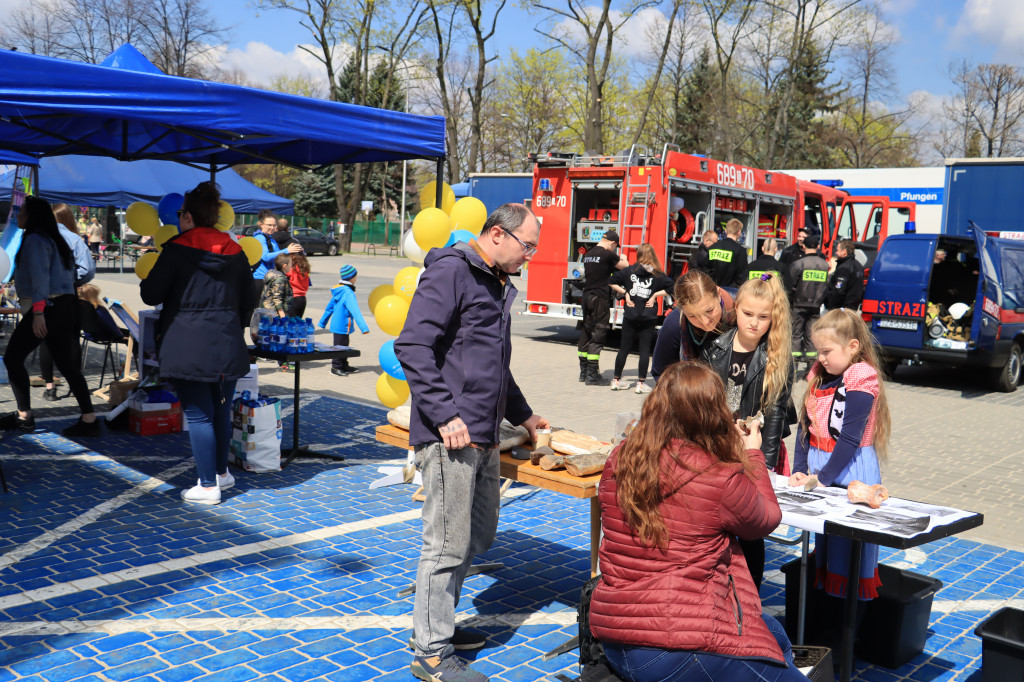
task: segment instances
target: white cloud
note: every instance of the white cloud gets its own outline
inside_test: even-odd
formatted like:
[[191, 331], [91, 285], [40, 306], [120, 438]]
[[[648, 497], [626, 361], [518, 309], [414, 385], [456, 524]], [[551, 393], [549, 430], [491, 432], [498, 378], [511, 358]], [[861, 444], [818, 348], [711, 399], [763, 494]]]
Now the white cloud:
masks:
[[[323, 64], [307, 51], [297, 46], [287, 53], [276, 50], [263, 42], [251, 41], [242, 49], [219, 48], [211, 57], [212, 62], [220, 69], [228, 73], [235, 72], [242, 73], [251, 84], [266, 86], [274, 79], [280, 76], [305, 77], [319, 83], [323, 91], [327, 92], [327, 81]], [[344, 48], [336, 48], [336, 53], [343, 53]], [[340, 58], [336, 63], [336, 68], [343, 62]]]
[[885, 13], [895, 15], [903, 15], [908, 13], [917, 7], [917, 0], [881, 0], [880, 5]]
[[[613, 51], [616, 56], [625, 58], [636, 57], [647, 57], [657, 53], [661, 49], [667, 17], [661, 10], [654, 8], [647, 8], [630, 17], [623, 23], [624, 16], [622, 12], [615, 10], [610, 10], [609, 19], [614, 27], [622, 23], [617, 32], [613, 47]], [[583, 45], [587, 38], [577, 22], [565, 18], [556, 24], [553, 34], [569, 38], [568, 42]], [[600, 16], [600, 8], [591, 5], [587, 10], [595, 22]], [[657, 36], [653, 43], [652, 36]]]
[[963, 11], [954, 30], [954, 37], [966, 41], [979, 41], [994, 48], [996, 57], [1000, 59], [1021, 62], [1024, 56], [1021, 46], [1024, 41], [1024, 4], [1019, 0], [966, 0]]

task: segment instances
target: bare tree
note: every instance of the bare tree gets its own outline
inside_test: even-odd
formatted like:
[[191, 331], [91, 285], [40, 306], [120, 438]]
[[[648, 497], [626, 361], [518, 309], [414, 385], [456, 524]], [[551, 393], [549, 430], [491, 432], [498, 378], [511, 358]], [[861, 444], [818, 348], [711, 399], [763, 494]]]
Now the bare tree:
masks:
[[972, 66], [965, 61], [950, 68], [950, 76], [958, 90], [957, 96], [943, 107], [945, 119], [940, 149], [946, 156], [973, 155], [987, 157], [1017, 156], [1024, 153], [1024, 71], [1015, 66], [1003, 64], [987, 64]]
[[565, 49], [579, 60], [585, 69], [586, 97], [587, 114], [584, 120], [584, 148], [591, 153], [603, 154], [605, 146], [604, 128], [606, 120], [603, 103], [604, 91], [612, 61], [614, 42], [622, 26], [637, 13], [646, 8], [656, 6], [656, 0], [629, 0], [626, 7], [613, 13], [610, 0], [603, 0], [598, 7], [586, 4], [585, 0], [565, 0], [565, 8], [549, 4], [542, 0], [533, 0], [536, 7], [546, 12], [555, 25], [551, 30], [534, 29], [539, 33]]
[[648, 87], [641, 100], [644, 104], [639, 119], [636, 124], [632, 141], [633, 146], [639, 143], [647, 122], [648, 117], [655, 99], [655, 93], [659, 90], [661, 83], [661, 77], [673, 41], [672, 37], [673, 29], [677, 27], [677, 16], [682, 12], [685, 18], [686, 10], [691, 0], [672, 0], [670, 15], [666, 20], [653, 27], [651, 33], [658, 31], [663, 31], [663, 35], [658, 37], [658, 41], [652, 41], [653, 44], [661, 43], [661, 47], [657, 57], [657, 62], [653, 76], [648, 81]]
[[202, 0], [51, 0], [45, 3], [24, 5], [13, 13], [9, 37], [14, 46], [29, 52], [90, 63], [99, 63], [123, 44], [132, 43], [159, 68], [167, 74], [194, 77], [201, 76], [209, 71], [208, 53], [223, 44], [225, 30], [214, 22]]

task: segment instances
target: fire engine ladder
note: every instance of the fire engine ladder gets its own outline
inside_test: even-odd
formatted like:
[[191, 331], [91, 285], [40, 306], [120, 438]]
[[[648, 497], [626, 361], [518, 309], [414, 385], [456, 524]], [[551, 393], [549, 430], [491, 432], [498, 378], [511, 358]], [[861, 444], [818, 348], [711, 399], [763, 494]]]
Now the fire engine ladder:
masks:
[[[649, 209], [654, 197], [651, 192], [651, 181], [652, 173], [646, 172], [646, 182], [632, 182], [632, 175], [627, 173], [626, 196], [627, 208], [622, 225], [623, 231], [633, 228], [641, 228], [641, 238], [638, 244], [621, 244], [622, 249], [636, 249], [642, 244], [647, 242], [646, 233], [648, 225]], [[630, 209], [638, 205], [643, 205], [641, 222], [637, 223], [626, 222], [628, 218], [638, 212]]]

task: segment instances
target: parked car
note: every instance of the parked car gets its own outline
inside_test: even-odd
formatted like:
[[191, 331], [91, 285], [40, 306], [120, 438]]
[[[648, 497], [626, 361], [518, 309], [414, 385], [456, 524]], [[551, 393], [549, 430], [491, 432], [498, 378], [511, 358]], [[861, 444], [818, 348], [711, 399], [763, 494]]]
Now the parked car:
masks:
[[[890, 236], [882, 245], [867, 282], [862, 312], [885, 355], [890, 375], [902, 361], [976, 367], [989, 373], [995, 389], [1006, 392], [1015, 391], [1021, 379], [1024, 342], [1024, 241], [995, 238], [974, 225], [972, 235], [912, 234]], [[945, 259], [935, 255], [940, 248]]]
[[234, 226], [229, 231], [233, 234], [239, 237], [248, 236], [253, 236], [259, 229], [259, 225], [243, 225], [241, 226]]
[[299, 242], [308, 255], [321, 254], [332, 256], [337, 254], [340, 246], [338, 240], [329, 235], [325, 235], [318, 231], [308, 228], [293, 228], [290, 232], [290, 237]]

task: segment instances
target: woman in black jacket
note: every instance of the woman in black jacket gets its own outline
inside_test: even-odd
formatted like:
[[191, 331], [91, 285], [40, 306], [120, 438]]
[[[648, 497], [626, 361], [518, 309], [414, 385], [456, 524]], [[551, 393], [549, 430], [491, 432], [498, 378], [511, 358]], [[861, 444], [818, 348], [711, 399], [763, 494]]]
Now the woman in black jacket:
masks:
[[252, 312], [246, 301], [251, 279], [249, 264], [241, 248], [228, 234], [207, 226], [216, 224], [219, 215], [220, 195], [215, 183], [205, 181], [185, 195], [180, 216], [181, 233], [167, 241], [149, 276], [141, 282], [141, 297], [149, 305], [162, 304], [157, 337], [160, 374], [172, 381], [188, 420], [190, 440], [199, 475], [199, 484], [181, 492], [183, 501], [217, 505], [221, 499], [221, 491], [235, 484], [227, 468], [231, 431], [231, 405], [236, 381], [248, 372], [249, 364], [242, 328]]
[[[746, 418], [761, 413], [765, 419], [762, 429], [762, 448], [768, 470], [776, 469], [779, 462], [782, 438], [789, 434], [789, 408], [794, 377], [794, 371], [791, 353], [791, 322], [787, 296], [779, 278], [771, 274], [764, 274], [760, 278], [749, 280], [740, 287], [735, 300], [736, 327], [725, 332], [703, 348], [702, 360], [711, 366], [725, 383], [727, 404], [736, 418]], [[740, 540], [755, 585], [760, 586], [764, 565], [764, 539]]]

